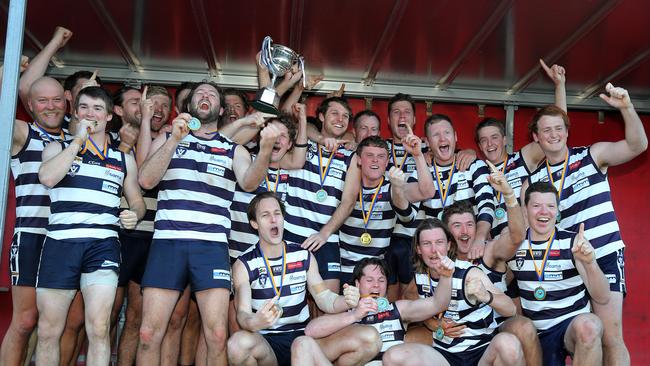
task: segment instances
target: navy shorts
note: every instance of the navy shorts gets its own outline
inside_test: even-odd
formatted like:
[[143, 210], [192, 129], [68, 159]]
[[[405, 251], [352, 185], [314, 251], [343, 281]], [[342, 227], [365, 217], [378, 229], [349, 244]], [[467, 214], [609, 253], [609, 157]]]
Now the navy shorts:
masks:
[[151, 232], [136, 231], [120, 232], [120, 237], [122, 261], [118, 283], [118, 287], [125, 287], [130, 280], [140, 285], [145, 269], [148, 255], [153, 235]]
[[564, 344], [564, 336], [571, 322], [576, 317], [571, 317], [548, 329], [539, 332], [538, 336], [543, 354], [543, 366], [564, 366], [566, 358], [568, 354]]
[[227, 243], [205, 241], [199, 240], [184, 240], [154, 239], [151, 244], [146, 267], [141, 283], [142, 287], [150, 287], [174, 290], [181, 292], [190, 284], [192, 292], [215, 288], [231, 289], [231, 278], [228, 247]]
[[102, 239], [92, 239], [58, 240], [47, 237], [44, 242], [41, 255], [38, 273], [37, 287], [41, 288], [64, 289], [79, 289], [81, 274], [94, 272], [98, 270], [112, 270], [119, 274], [120, 262], [120, 244], [117, 237]]
[[341, 271], [341, 267], [340, 263], [341, 261], [339, 245], [335, 242], [326, 242], [322, 247], [313, 253], [318, 263], [319, 271], [323, 280], [339, 279], [339, 275]]
[[620, 292], [626, 295], [625, 271], [624, 248], [623, 248], [597, 259], [598, 264], [605, 275], [610, 286], [610, 291], [615, 292]]
[[412, 238], [398, 235], [392, 235], [390, 243], [386, 255], [386, 260], [390, 269], [389, 284], [396, 284], [399, 280], [399, 283], [406, 284], [410, 283], [414, 277], [414, 270], [412, 262]]
[[271, 347], [276, 357], [279, 366], [291, 366], [291, 345], [296, 338], [304, 335], [304, 331], [292, 331], [279, 333], [265, 334], [262, 335]]
[[9, 267], [12, 286], [23, 286], [36, 287], [36, 282], [41, 251], [45, 238], [45, 234], [37, 234], [25, 232], [16, 232], [13, 237], [11, 245], [10, 254]]
[[455, 366], [474, 366], [478, 365], [481, 358], [487, 349], [489, 344], [486, 346], [472, 350], [465, 351], [457, 353], [453, 353], [449, 352], [437, 347], [434, 348], [447, 360], [450, 365]]

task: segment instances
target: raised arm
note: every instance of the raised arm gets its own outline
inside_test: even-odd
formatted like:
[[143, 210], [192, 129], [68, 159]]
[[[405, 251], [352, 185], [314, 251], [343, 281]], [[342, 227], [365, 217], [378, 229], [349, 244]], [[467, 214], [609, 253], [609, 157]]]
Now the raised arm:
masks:
[[549, 68], [541, 58], [539, 61], [541, 66], [544, 70], [548, 76], [553, 82], [555, 86], [555, 105], [563, 110], [567, 113], [566, 87], [565, 88], [566, 80], [565, 69], [561, 66], [555, 64]]
[[435, 194], [436, 189], [433, 182], [433, 178], [422, 151], [420, 138], [413, 134], [409, 125], [407, 123], [410, 132], [403, 138], [403, 145], [407, 153], [413, 157], [416, 163], [416, 169], [418, 177], [417, 182], [408, 183], [405, 189], [405, 195], [407, 200], [412, 203], [426, 200], [432, 198]]
[[189, 129], [187, 125], [191, 117], [188, 113], [180, 113], [172, 122], [172, 132], [169, 138], [164, 134], [160, 134], [153, 142], [147, 158], [140, 168], [138, 179], [140, 186], [145, 189], [151, 189], [157, 185], [164, 175], [174, 154], [179, 142], [189, 133]]
[[642, 122], [636, 112], [626, 89], [615, 87], [609, 82], [606, 87], [606, 91], [610, 95], [600, 94], [601, 99], [602, 99], [611, 106], [619, 110], [623, 118], [625, 125], [625, 139], [617, 142], [599, 142], [592, 145], [590, 151], [591, 154], [597, 164], [602, 170], [606, 170], [610, 166], [615, 166], [630, 161], [647, 149], [648, 141]]
[[580, 223], [579, 232], [575, 237], [572, 244], [571, 250], [575, 260], [576, 269], [581, 276], [592, 300], [600, 304], [606, 304], [609, 300], [610, 295], [609, 286], [607, 279], [598, 265], [596, 261], [594, 248], [584, 236], [584, 223]]
[[50, 143], [43, 151], [42, 157], [43, 161], [39, 169], [39, 179], [42, 184], [48, 187], [53, 187], [61, 181], [66, 175], [79, 151], [84, 145], [94, 126], [90, 121], [85, 119], [80, 122], [80, 128], [73, 140], [64, 150], [59, 143]]
[[291, 150], [287, 152], [280, 162], [280, 167], [284, 169], [300, 169], [305, 165], [307, 151], [306, 150], [307, 146], [306, 124], [307, 126], [306, 117], [306, 105], [299, 103], [295, 103], [292, 108], [294, 114], [298, 122], [298, 126], [296, 139]]
[[241, 261], [237, 260], [233, 265], [232, 269], [233, 275], [233, 283], [235, 296], [236, 318], [241, 328], [252, 332], [256, 332], [262, 329], [270, 328], [279, 318], [281, 314], [279, 312], [275, 312], [273, 306], [277, 300], [277, 296], [266, 301], [262, 308], [258, 311], [253, 313], [251, 304], [252, 294], [247, 270]]
[[280, 134], [279, 129], [272, 124], [268, 124], [260, 133], [260, 147], [259, 152], [255, 160], [251, 162], [250, 153], [241, 145], [237, 145], [234, 156], [233, 169], [238, 183], [242, 189], [248, 192], [254, 191], [259, 185], [266, 175], [271, 157], [271, 153], [276, 140]]
[[260, 112], [254, 112], [230, 123], [218, 129], [220, 134], [227, 137], [236, 143], [244, 145], [251, 141], [259, 132], [264, 125], [265, 119], [274, 116], [272, 115]]
[[469, 303], [477, 305], [481, 303], [489, 306], [503, 316], [507, 317], [516, 315], [516, 307], [511, 298], [495, 287], [482, 270], [477, 267], [473, 267], [469, 271], [465, 278], [465, 295]]
[[50, 61], [57, 51], [65, 46], [73, 34], [70, 30], [60, 26], [57, 26], [51, 39], [45, 47], [34, 57], [25, 71], [22, 75], [19, 82], [19, 96], [23, 104], [28, 111], [27, 102], [29, 98], [29, 92], [32, 84], [41, 77], [44, 76]]

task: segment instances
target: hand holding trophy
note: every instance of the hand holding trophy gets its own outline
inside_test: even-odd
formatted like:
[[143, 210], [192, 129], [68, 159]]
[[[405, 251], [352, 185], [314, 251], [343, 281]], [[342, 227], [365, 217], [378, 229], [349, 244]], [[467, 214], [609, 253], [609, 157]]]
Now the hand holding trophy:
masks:
[[279, 114], [278, 106], [280, 98], [274, 87], [275, 81], [290, 71], [293, 66], [298, 63], [303, 74], [303, 87], [305, 83], [304, 59], [294, 51], [285, 46], [277, 44], [272, 44], [272, 37], [266, 36], [263, 41], [260, 57], [260, 64], [268, 69], [272, 77], [270, 85], [260, 89], [257, 93], [255, 99], [252, 103], [253, 108], [261, 112], [277, 115]]

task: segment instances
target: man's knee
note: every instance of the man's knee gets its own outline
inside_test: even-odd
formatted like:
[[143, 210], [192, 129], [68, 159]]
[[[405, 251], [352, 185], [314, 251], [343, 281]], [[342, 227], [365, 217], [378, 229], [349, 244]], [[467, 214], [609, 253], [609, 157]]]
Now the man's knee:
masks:
[[513, 334], [518, 338], [521, 343], [525, 343], [537, 340], [537, 330], [532, 322], [529, 318], [521, 316], [516, 316], [509, 319], [502, 324], [500, 331], [509, 333]]
[[584, 345], [591, 346], [599, 344], [603, 334], [603, 328], [602, 323], [598, 317], [592, 314], [581, 314], [573, 321], [573, 326], [576, 337], [576, 342]]
[[88, 338], [96, 340], [101, 339], [108, 339], [110, 329], [109, 320], [104, 317], [101, 319], [87, 319], [86, 323], [87, 333]]
[[36, 309], [32, 309], [24, 311], [17, 314], [12, 321], [12, 326], [15, 331], [21, 336], [29, 336], [35, 328], [38, 321], [38, 313]]
[[521, 364], [523, 361], [523, 353], [521, 344], [519, 340], [515, 335], [508, 333], [500, 333], [492, 340], [492, 344], [498, 357], [505, 363], [503, 364], [514, 365]]
[[369, 353], [376, 354], [380, 351], [382, 346], [382, 342], [378, 332], [374, 327], [366, 326], [359, 326], [357, 339], [361, 342], [360, 349], [365, 350]]
[[139, 340], [142, 345], [147, 346], [154, 344], [158, 344], [162, 342], [162, 339], [164, 335], [163, 331], [158, 330], [154, 327], [145, 324], [141, 324], [139, 332]]
[[229, 338], [227, 342], [227, 351], [229, 359], [232, 363], [240, 363], [244, 361], [251, 352], [255, 345], [255, 340], [251, 333], [244, 331], [238, 331]]
[[[305, 353], [310, 352], [311, 347], [312, 347], [317, 343], [311, 337], [305, 336], [298, 337], [292, 342], [291, 349], [292, 354], [297, 353], [301, 354]], [[230, 351], [230, 345], [229, 348]]]
[[215, 326], [208, 330], [205, 334], [207, 344], [209, 348], [220, 350], [225, 350], [226, 344], [228, 337], [227, 330], [225, 326], [223, 327], [219, 326], [219, 327]]

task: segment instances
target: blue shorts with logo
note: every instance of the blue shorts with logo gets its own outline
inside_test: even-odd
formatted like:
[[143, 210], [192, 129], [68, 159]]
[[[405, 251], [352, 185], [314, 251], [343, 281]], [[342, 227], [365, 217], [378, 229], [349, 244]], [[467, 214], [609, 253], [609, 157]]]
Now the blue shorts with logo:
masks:
[[571, 317], [548, 329], [539, 332], [538, 336], [543, 354], [543, 366], [561, 366], [565, 365], [565, 361], [568, 354], [564, 344], [564, 337], [571, 322], [576, 317]]
[[40, 257], [45, 235], [26, 232], [16, 232], [13, 237], [10, 250], [9, 268], [12, 286], [24, 286], [35, 287], [37, 276]]
[[119, 238], [115, 237], [103, 239], [88, 239], [58, 240], [47, 237], [43, 244], [38, 272], [36, 287], [42, 288], [65, 289], [79, 289], [81, 274], [94, 272], [98, 270], [112, 270], [119, 274], [121, 259]]
[[175, 290], [182, 292], [189, 283], [192, 292], [216, 288], [231, 289], [231, 277], [228, 247], [227, 243], [196, 240], [186, 240], [154, 239], [151, 244], [144, 274], [141, 283], [142, 287], [149, 287]]
[[304, 331], [300, 330], [301, 331], [290, 331], [278, 333], [262, 334], [263, 338], [268, 342], [276, 357], [279, 366], [291, 366], [291, 346], [294, 340], [299, 337], [304, 335]]
[[626, 295], [625, 271], [624, 248], [623, 248], [597, 259], [597, 263], [605, 275], [610, 286], [610, 291], [615, 292], [620, 292]]

